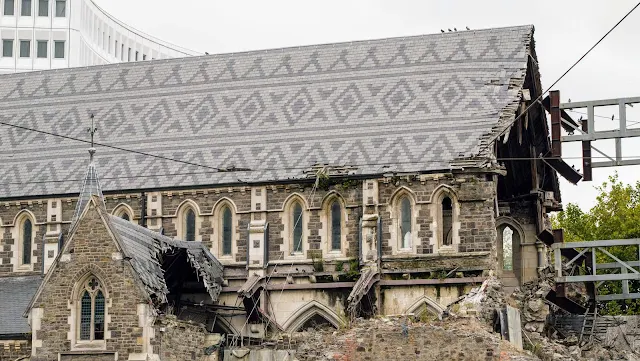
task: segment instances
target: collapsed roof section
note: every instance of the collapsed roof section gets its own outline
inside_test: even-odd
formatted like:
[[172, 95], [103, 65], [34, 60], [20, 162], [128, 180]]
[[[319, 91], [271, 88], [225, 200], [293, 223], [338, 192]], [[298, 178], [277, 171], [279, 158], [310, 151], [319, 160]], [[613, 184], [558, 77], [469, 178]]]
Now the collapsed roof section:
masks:
[[[223, 266], [201, 242], [191, 242], [176, 240], [145, 228], [115, 216], [109, 215], [111, 225], [123, 248], [124, 255], [131, 259], [131, 263], [138, 276], [144, 285], [146, 291], [151, 298], [157, 300], [159, 304], [167, 303], [169, 292], [167, 281], [170, 272], [186, 272], [191, 269], [210, 296], [212, 301], [216, 302], [221, 291], [223, 278]], [[169, 264], [163, 261], [165, 254], [171, 254], [174, 261]]]

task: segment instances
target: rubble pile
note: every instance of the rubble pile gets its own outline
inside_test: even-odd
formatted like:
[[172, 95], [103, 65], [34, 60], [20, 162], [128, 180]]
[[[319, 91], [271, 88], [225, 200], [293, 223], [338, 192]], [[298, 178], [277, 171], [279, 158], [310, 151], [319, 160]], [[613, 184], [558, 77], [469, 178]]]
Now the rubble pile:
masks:
[[[640, 356], [630, 351], [612, 347], [605, 347], [597, 342], [581, 349], [578, 345], [578, 338], [574, 336], [559, 339], [556, 334], [548, 331], [547, 320], [550, 312], [558, 312], [557, 307], [546, 301], [545, 297], [552, 288], [553, 282], [553, 271], [550, 267], [540, 272], [538, 280], [525, 283], [508, 297], [507, 303], [513, 307], [520, 309], [522, 326], [523, 342], [526, 348], [542, 360], [557, 361], [571, 361], [575, 360], [598, 361], [621, 360], [640, 361]], [[574, 299], [579, 296], [579, 290], [567, 289], [571, 292], [576, 294]]]
[[473, 318], [450, 318], [440, 321], [422, 322], [407, 316], [385, 317], [366, 320], [356, 319], [348, 329], [334, 330], [309, 330], [295, 334], [296, 359], [300, 361], [330, 361], [383, 360], [387, 361], [402, 360], [497, 360], [530, 361], [539, 359], [526, 351], [518, 351], [509, 343], [500, 339], [500, 335], [492, 332], [487, 326]]

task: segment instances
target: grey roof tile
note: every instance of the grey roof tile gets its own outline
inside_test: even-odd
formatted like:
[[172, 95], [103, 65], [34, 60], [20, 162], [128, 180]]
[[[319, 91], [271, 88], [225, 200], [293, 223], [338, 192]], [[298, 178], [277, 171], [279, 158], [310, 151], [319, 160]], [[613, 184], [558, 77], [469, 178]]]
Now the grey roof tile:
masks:
[[[90, 113], [95, 114], [98, 142], [220, 168], [239, 167], [251, 171], [218, 173], [199, 167], [98, 147], [96, 158], [104, 191], [253, 182], [305, 177], [303, 171], [315, 163], [356, 166], [358, 174], [378, 174], [381, 167], [390, 162], [398, 172], [445, 170], [459, 154], [476, 154], [499, 122], [501, 111], [517, 98], [517, 93], [502, 85], [512, 80], [521, 85], [534, 27], [515, 27], [290, 48], [6, 75], [0, 76], [0, 121], [86, 140]], [[78, 193], [77, 185], [87, 167], [86, 144], [14, 128], [2, 128], [0, 135], [0, 160], [4, 167], [0, 177], [0, 198]]]
[[42, 276], [19, 276], [17, 277], [6, 277], [0, 278], [0, 336], [5, 335], [15, 335], [32, 332], [27, 320], [22, 316], [42, 281]]

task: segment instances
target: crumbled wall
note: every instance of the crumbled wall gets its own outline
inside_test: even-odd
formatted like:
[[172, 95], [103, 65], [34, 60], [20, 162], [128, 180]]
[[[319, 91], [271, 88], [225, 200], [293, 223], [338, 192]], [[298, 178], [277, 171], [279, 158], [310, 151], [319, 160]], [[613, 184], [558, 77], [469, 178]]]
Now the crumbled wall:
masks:
[[[162, 361], [170, 361], [201, 360], [205, 357], [204, 349], [210, 345], [205, 344], [206, 331], [203, 326], [199, 324], [181, 321], [172, 316], [161, 317], [156, 323], [155, 328], [156, 340], [153, 341], [154, 353], [159, 354]], [[208, 361], [214, 361], [216, 358], [207, 358]]]
[[70, 325], [71, 308], [78, 306], [73, 300], [74, 285], [89, 272], [94, 273], [104, 284], [107, 301], [107, 320], [105, 336], [107, 351], [117, 351], [120, 358], [126, 359], [129, 353], [142, 353], [142, 329], [138, 325], [137, 304], [147, 302], [139, 290], [131, 271], [131, 267], [124, 260], [112, 258], [118, 250], [104, 225], [96, 209], [91, 204], [86, 215], [81, 221], [65, 256], [69, 261], [60, 261], [51, 275], [43, 291], [35, 302], [34, 307], [43, 309], [43, 316], [41, 320], [41, 329], [36, 332], [35, 337], [42, 342], [42, 346], [36, 348], [36, 356], [32, 357], [33, 361], [58, 359], [58, 352], [70, 351], [72, 347], [69, 337], [69, 332], [77, 332], [75, 326]]

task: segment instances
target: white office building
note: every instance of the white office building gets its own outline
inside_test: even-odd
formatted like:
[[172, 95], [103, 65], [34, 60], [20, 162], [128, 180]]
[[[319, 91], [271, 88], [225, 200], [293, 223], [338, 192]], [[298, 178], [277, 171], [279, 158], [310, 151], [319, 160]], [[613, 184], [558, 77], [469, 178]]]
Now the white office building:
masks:
[[138, 61], [198, 55], [198, 53], [166, 42], [143, 33], [116, 19], [98, 6], [91, 0], [0, 0], [0, 74], [27, 71], [83, 66], [132, 61]]

